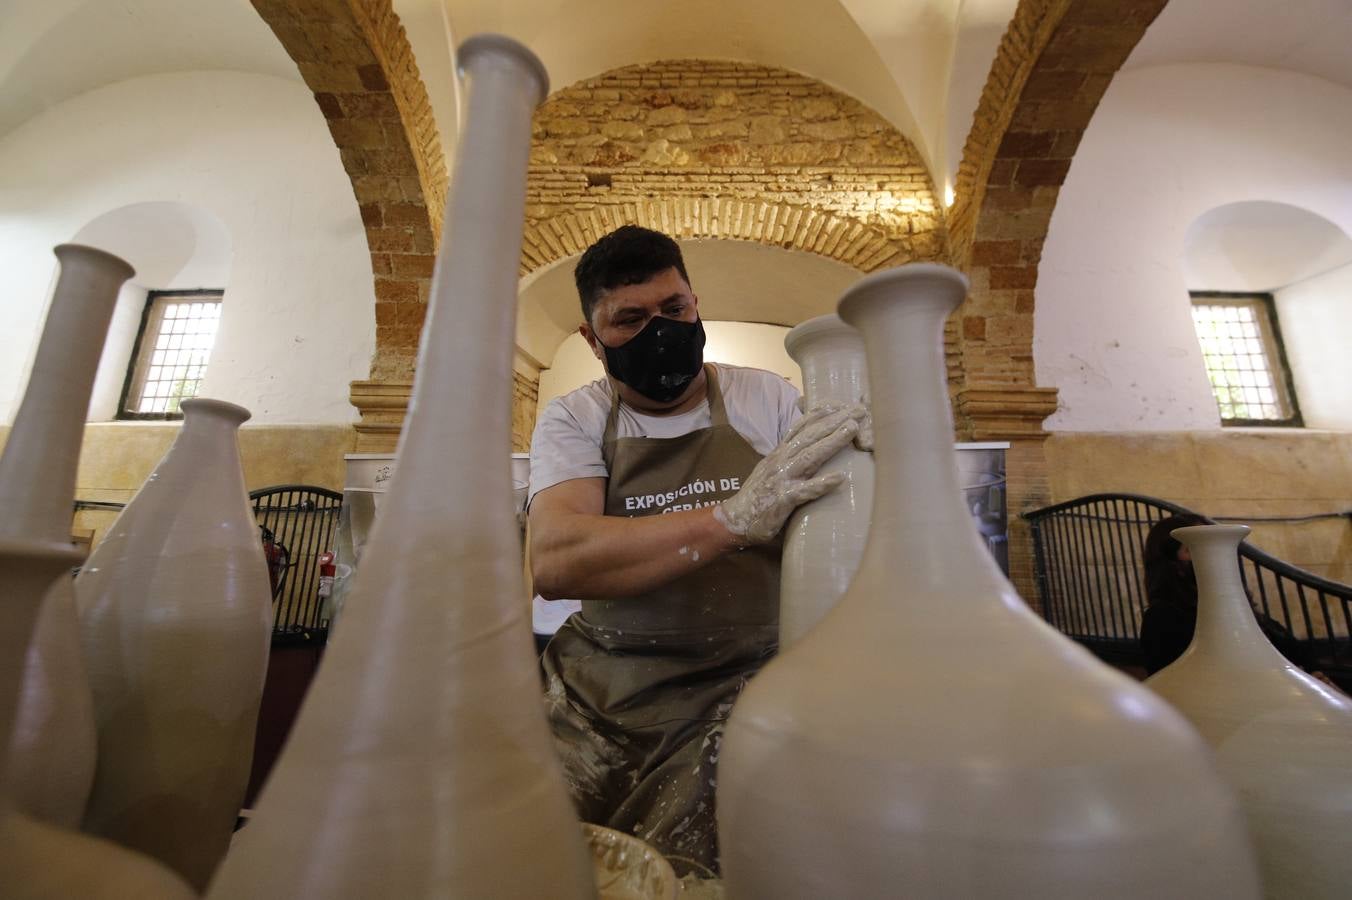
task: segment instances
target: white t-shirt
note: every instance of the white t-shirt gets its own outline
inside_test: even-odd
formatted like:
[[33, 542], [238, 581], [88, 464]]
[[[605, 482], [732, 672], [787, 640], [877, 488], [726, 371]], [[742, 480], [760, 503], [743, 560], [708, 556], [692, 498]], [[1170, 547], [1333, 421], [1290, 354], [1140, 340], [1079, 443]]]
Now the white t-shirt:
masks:
[[[612, 402], [609, 382], [604, 377], [549, 402], [537, 419], [530, 451], [530, 501], [540, 491], [568, 480], [609, 476], [602, 456], [602, 441]], [[763, 456], [774, 449], [801, 414], [797, 407], [798, 391], [783, 377], [765, 370], [714, 363], [729, 423]], [[693, 409], [676, 416], [652, 416], [639, 413], [621, 402], [617, 424], [617, 437], [674, 438], [712, 425], [707, 399]]]

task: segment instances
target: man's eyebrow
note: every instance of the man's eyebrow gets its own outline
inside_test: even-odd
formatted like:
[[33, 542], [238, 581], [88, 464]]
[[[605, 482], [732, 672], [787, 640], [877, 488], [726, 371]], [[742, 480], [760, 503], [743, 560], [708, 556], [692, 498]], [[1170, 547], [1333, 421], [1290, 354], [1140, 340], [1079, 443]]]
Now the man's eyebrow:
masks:
[[[646, 313], [648, 309], [644, 306], [635, 304], [614, 308], [610, 313], [611, 317], [615, 318], [625, 314], [634, 313]], [[686, 295], [682, 292], [675, 292], [660, 301], [659, 306], [665, 306], [675, 301], [686, 301]]]

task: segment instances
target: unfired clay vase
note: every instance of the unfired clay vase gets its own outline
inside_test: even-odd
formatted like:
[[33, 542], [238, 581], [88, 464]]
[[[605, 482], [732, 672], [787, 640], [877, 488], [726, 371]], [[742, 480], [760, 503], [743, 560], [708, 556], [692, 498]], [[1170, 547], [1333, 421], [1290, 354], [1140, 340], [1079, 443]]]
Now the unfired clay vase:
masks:
[[194, 900], [197, 896], [178, 876], [158, 863], [111, 842], [41, 823], [15, 811], [0, 814], [0, 895], [7, 900], [184, 900]]
[[[874, 482], [873, 454], [848, 446], [822, 467], [819, 473], [844, 472], [847, 479], [838, 488], [799, 508], [786, 523], [782, 567], [780, 626], [780, 649], [786, 648], [807, 633], [838, 601], [851, 581], [861, 559], [871, 516]], [[847, 405], [869, 399], [863, 339], [855, 329], [833, 314], [804, 321], [786, 334], [785, 349], [801, 368], [804, 388], [804, 412], [829, 404]]]
[[730, 716], [718, 772], [720, 843], [729, 896], [737, 898], [1067, 898], [1103, 900], [1259, 896], [1256, 874], [1237, 801], [1219, 778], [1206, 746], [1182, 717], [1144, 688], [1104, 665], [1041, 621], [1018, 597], [976, 535], [959, 490], [942, 351], [942, 323], [966, 293], [967, 279], [943, 265], [913, 264], [868, 277], [845, 293], [840, 316], [863, 334], [868, 354], [876, 462], [873, 520], [860, 569], [842, 600], [812, 631], [753, 678]]
[[[114, 255], [93, 248], [68, 244], [54, 248], [61, 267], [25, 395], [0, 462], [0, 540], [36, 541], [69, 547], [76, 474], [89, 399], [107, 330], [121, 285], [135, 273], [128, 264]], [[90, 690], [81, 654], [68, 565], [54, 581], [41, 606], [27, 651], [11, 660], [25, 662], [11, 739], [0, 745], [8, 748], [12, 800], [28, 813], [59, 826], [78, 827], [94, 774], [96, 751]]]
[[[118, 288], [133, 272], [124, 262], [100, 251], [68, 245], [57, 248], [61, 271], [25, 395], [0, 462], [0, 614], [0, 748], [10, 748], [27, 663], [33, 659], [28, 652], [44, 596], [51, 598], [53, 584], [69, 584], [70, 572], [83, 556], [71, 544], [69, 532], [76, 468], [93, 377]], [[0, 767], [0, 894], [8, 900], [50, 900], [143, 897], [149, 900], [184, 900], [192, 896], [187, 886], [157, 864], [111, 844], [35, 821], [15, 809], [9, 795], [15, 778], [40, 778], [43, 790], [25, 783], [23, 800], [60, 817], [83, 803], [93, 762], [87, 706], [81, 710], [81, 695], [88, 690], [78, 656], [70, 655], [69, 619], [49, 616], [43, 609], [45, 636], [37, 654], [46, 679], [25, 684], [23, 733], [16, 746], [15, 767]]]
[[68, 570], [55, 580], [44, 599], [28, 649], [9, 759], [12, 798], [18, 808], [42, 821], [72, 829], [80, 826], [94, 777], [97, 754], [96, 733], [91, 692], [83, 660], [72, 578]]
[[266, 562], [245, 487], [237, 440], [238, 426], [250, 416], [244, 408], [218, 400], [194, 399], [181, 403], [185, 421], [172, 446], [90, 556], [76, 582], [84, 650], [93, 688], [100, 757], [84, 828], [162, 861], [202, 890], [228, 847], [247, 783], [270, 640], [271, 594]]
[[287, 744], [251, 818], [210, 890], [212, 898], [507, 898], [571, 900], [594, 896], [591, 861], [564, 785], [546, 724], [523, 587], [521, 552], [508, 463], [515, 312], [532, 110], [548, 92], [545, 71], [530, 51], [500, 36], [476, 36], [460, 48], [459, 61], [469, 85], [467, 108], [411, 400], [398, 451], [399, 465], [365, 546], [343, 614]]
[[1256, 846], [1266, 897], [1284, 900], [1330, 900], [1352, 896], [1352, 700], [1307, 675], [1276, 651], [1258, 626], [1241, 583], [1237, 551], [1249, 528], [1242, 525], [1214, 525], [1179, 528], [1171, 534], [1189, 548], [1198, 582], [1198, 615], [1193, 642], [1180, 658], [1148, 680], [1147, 685], [1186, 715], [1215, 750], [1221, 772], [1238, 790]]

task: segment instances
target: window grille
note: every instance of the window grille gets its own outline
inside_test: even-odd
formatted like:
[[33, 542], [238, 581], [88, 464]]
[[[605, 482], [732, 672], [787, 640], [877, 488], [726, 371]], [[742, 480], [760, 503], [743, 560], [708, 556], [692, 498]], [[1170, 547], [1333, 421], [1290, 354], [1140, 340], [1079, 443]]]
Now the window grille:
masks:
[[205, 373], [220, 319], [222, 292], [200, 290], [189, 292], [153, 291], [149, 293], [141, 329], [124, 389], [119, 418], [177, 419], [181, 417], [179, 402], [196, 396]]
[[1192, 294], [1192, 315], [1210, 383], [1219, 408], [1222, 423], [1228, 425], [1280, 425], [1299, 426], [1301, 422], [1276, 322], [1271, 294], [1226, 294], [1197, 292]]

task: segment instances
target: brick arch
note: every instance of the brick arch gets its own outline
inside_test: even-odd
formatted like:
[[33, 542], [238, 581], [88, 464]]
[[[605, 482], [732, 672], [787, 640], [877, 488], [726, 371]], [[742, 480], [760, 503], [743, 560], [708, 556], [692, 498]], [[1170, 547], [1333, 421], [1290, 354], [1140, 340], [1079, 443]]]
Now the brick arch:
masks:
[[681, 237], [739, 239], [823, 255], [865, 271], [944, 255], [944, 228], [929, 173], [914, 146], [883, 117], [854, 98], [808, 76], [771, 66], [705, 59], [676, 59], [621, 68], [560, 89], [535, 114], [522, 273], [581, 252], [599, 236], [627, 222], [644, 225]]
[[947, 324], [946, 346], [958, 436], [970, 440], [1009, 440], [1006, 458], [1010, 574], [1014, 585], [1028, 602], [1037, 604], [1031, 534], [1017, 513], [1051, 502], [1042, 421], [1056, 409], [1056, 389], [1036, 386], [1033, 353], [1034, 295], [1042, 249], [1059, 192], [1080, 141], [1108, 85], [1168, 0], [1021, 0], [1000, 45], [967, 138], [955, 186], [956, 199], [949, 216], [949, 260], [972, 278], [971, 294]]
[[821, 255], [867, 273], [908, 259], [908, 249], [877, 226], [810, 207], [739, 198], [667, 197], [647, 201], [567, 212], [528, 224], [520, 269], [523, 276], [558, 261], [581, 254], [591, 243], [623, 224], [635, 224], [658, 230], [678, 239], [723, 239], [740, 240]]
[[[949, 217], [949, 259], [972, 277], [972, 293], [950, 323], [950, 340], [958, 354], [956, 397], [961, 424], [972, 434], [990, 430], [980, 422], [1001, 405], [1006, 419], [1024, 417], [1024, 429], [1040, 430], [1040, 421], [1054, 409], [1055, 390], [1035, 388], [1032, 350], [1034, 294], [1042, 248], [1055, 204], [1079, 143], [1107, 87], [1167, 0], [1021, 0], [999, 47], [965, 145], [955, 187], [956, 200]], [[998, 401], [1014, 387], [1025, 396]]]
[[358, 201], [374, 273], [376, 352], [371, 365], [372, 380], [385, 381], [411, 377], [441, 227], [448, 182], [447, 169], [429, 100], [404, 31], [390, 0], [251, 0], [296, 64], [325, 118]]

